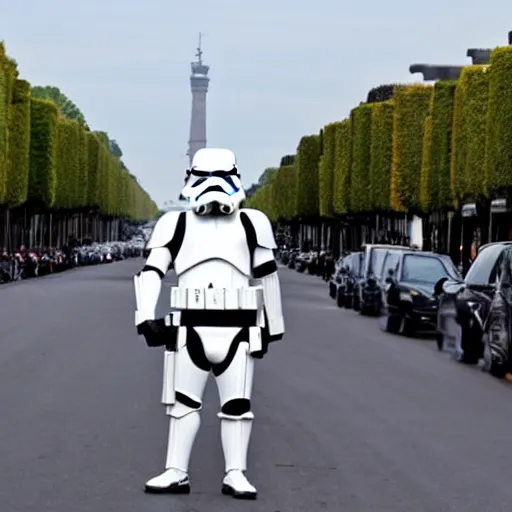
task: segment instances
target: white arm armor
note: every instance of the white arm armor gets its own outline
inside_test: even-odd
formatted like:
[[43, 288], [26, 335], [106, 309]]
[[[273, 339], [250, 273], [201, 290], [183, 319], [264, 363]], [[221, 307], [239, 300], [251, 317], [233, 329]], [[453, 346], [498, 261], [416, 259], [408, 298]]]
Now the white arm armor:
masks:
[[256, 237], [256, 246], [253, 256], [253, 277], [259, 281], [263, 288], [264, 301], [269, 333], [271, 338], [275, 340], [282, 338], [285, 331], [284, 320], [282, 310], [282, 305], [280, 283], [277, 270], [277, 265], [275, 261], [273, 250], [277, 248], [271, 224], [267, 216], [262, 212], [258, 210], [248, 209], [243, 209], [249, 218], [254, 228]]
[[146, 246], [150, 253], [142, 270], [134, 278], [136, 305], [135, 325], [138, 325], [147, 320], [155, 320], [155, 312], [161, 289], [161, 283], [167, 272], [172, 262], [172, 244], [176, 231], [181, 212], [168, 212], [159, 219], [155, 225], [150, 238]]

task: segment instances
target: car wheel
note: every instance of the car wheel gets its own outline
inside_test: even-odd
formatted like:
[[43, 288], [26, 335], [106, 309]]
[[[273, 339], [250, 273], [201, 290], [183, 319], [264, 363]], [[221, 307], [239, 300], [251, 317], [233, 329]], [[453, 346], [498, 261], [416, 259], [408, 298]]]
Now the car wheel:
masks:
[[403, 326], [403, 334], [410, 337], [414, 336], [417, 330], [416, 322], [412, 319], [407, 317], [404, 317]]
[[488, 370], [491, 375], [499, 379], [504, 379], [508, 372], [508, 368], [507, 367], [508, 365], [493, 359], [491, 359], [489, 368]]

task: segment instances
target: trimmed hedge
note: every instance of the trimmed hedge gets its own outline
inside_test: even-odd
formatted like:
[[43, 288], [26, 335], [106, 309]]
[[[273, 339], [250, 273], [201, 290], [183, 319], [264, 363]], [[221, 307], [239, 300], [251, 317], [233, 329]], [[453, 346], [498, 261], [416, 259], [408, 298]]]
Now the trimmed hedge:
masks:
[[351, 206], [350, 195], [350, 180], [352, 153], [351, 120], [347, 119], [339, 123], [336, 123], [335, 134], [335, 161], [333, 183], [334, 187], [333, 198], [333, 210], [335, 214], [340, 215], [346, 214], [349, 210]]
[[5, 52], [4, 44], [0, 42], [0, 205], [4, 201], [6, 194], [8, 167], [8, 124], [9, 108], [11, 101], [11, 83], [13, 79], [12, 74], [12, 66]]
[[352, 148], [351, 179], [350, 190], [351, 202], [350, 209], [355, 212], [367, 212], [371, 210], [370, 187], [371, 138], [372, 130], [372, 106], [367, 104], [362, 104], [352, 110], [350, 115], [352, 131]]
[[[512, 193], [512, 46], [493, 50], [489, 66], [475, 65], [464, 68], [456, 81], [440, 80], [434, 84], [386, 85], [371, 90], [365, 103], [352, 109], [349, 119], [326, 125], [320, 132], [318, 147], [311, 158], [303, 137], [295, 166], [297, 174], [299, 211], [294, 212], [296, 217], [313, 217], [315, 203], [321, 218], [352, 213], [419, 213], [444, 212], [459, 208], [461, 201], [489, 199], [498, 194]], [[281, 176], [274, 192], [274, 202], [279, 212], [285, 211], [286, 194], [278, 191], [281, 186]], [[262, 192], [259, 205], [269, 204]], [[279, 218], [289, 221], [289, 215], [280, 214]], [[315, 185], [313, 176], [318, 176], [318, 189]], [[309, 173], [317, 162], [317, 172]]]
[[371, 207], [374, 211], [381, 212], [385, 212], [390, 210], [390, 180], [392, 164], [393, 146], [393, 134], [394, 102], [390, 100], [372, 104], [372, 123], [369, 178], [370, 202]]
[[274, 200], [274, 183], [271, 182], [264, 185], [255, 192], [246, 202], [245, 207], [257, 209], [264, 211], [272, 222], [278, 221], [277, 209]]
[[468, 66], [462, 70], [457, 86], [455, 101], [456, 103], [453, 130], [453, 149], [451, 163], [451, 177], [452, 191], [457, 202], [470, 198], [475, 199], [486, 195], [486, 140], [489, 76], [486, 66]]
[[325, 126], [323, 130], [323, 153], [319, 163], [319, 213], [320, 217], [332, 217], [333, 213], [333, 195], [334, 177], [335, 157], [336, 149], [335, 145], [336, 127], [336, 123], [332, 123]]
[[32, 88], [28, 82], [18, 79], [17, 64], [6, 55], [4, 45], [0, 42], [0, 206], [12, 207], [26, 204], [35, 210], [95, 211], [102, 215], [140, 220], [154, 218], [158, 212], [157, 206], [125, 167], [120, 158], [121, 152], [116, 143], [112, 142], [104, 132], [90, 132], [79, 109], [55, 87]]
[[294, 165], [295, 161], [296, 155], [286, 155], [282, 157], [280, 163], [280, 167]]
[[399, 84], [385, 84], [371, 89], [368, 94], [366, 103], [370, 104], [371, 103], [384, 102], [389, 100], [393, 98], [395, 89]]
[[318, 216], [318, 192], [319, 188], [318, 179], [318, 168], [320, 157], [320, 137], [316, 135], [302, 137], [298, 145], [295, 166], [297, 170], [298, 189], [297, 198], [297, 212], [300, 217], [310, 218]]
[[424, 211], [428, 211], [430, 201], [432, 184], [430, 173], [431, 163], [432, 125], [432, 116], [428, 115], [425, 119], [422, 152], [421, 174], [420, 189], [420, 203], [421, 207]]
[[420, 187], [423, 140], [425, 119], [428, 114], [433, 87], [421, 84], [413, 85], [396, 87], [394, 95], [395, 105], [393, 135], [393, 157], [391, 177], [391, 206], [394, 211], [420, 210]]
[[512, 46], [495, 49], [491, 54], [489, 80], [489, 96], [487, 138], [488, 184], [490, 188], [497, 192], [501, 192], [501, 189], [512, 186]]
[[77, 206], [77, 183], [79, 168], [78, 142], [79, 138], [79, 126], [77, 122], [65, 119], [59, 119], [57, 125], [57, 172], [55, 206], [56, 209], [71, 210]]
[[275, 208], [275, 214], [278, 219], [287, 221], [291, 220], [297, 216], [296, 206], [297, 202], [296, 194], [297, 192], [297, 183], [295, 167], [292, 165], [285, 165], [280, 167], [272, 185], [273, 200], [273, 204]]
[[49, 209], [53, 207], [55, 203], [57, 170], [58, 126], [58, 110], [56, 105], [50, 101], [31, 98], [30, 102], [31, 108], [30, 118], [31, 122], [30, 152], [29, 159], [29, 170], [28, 201], [38, 208]]
[[428, 197], [424, 197], [423, 204], [425, 210], [436, 211], [450, 209], [453, 205], [453, 200], [450, 188], [450, 161], [452, 150], [452, 131], [456, 85], [456, 81], [438, 81], [434, 86], [431, 111], [431, 140], [429, 148], [430, 153], [428, 157]]
[[89, 170], [88, 157], [88, 134], [83, 123], [78, 122], [79, 129], [78, 130], [78, 171], [76, 183], [76, 207], [82, 209], [88, 205], [88, 174]]
[[15, 80], [13, 87], [11, 102], [8, 109], [8, 162], [6, 178], [6, 187], [4, 203], [10, 206], [19, 206], [27, 201], [28, 193], [30, 141], [30, 131], [31, 127], [30, 118], [30, 87], [29, 83], [23, 80]]

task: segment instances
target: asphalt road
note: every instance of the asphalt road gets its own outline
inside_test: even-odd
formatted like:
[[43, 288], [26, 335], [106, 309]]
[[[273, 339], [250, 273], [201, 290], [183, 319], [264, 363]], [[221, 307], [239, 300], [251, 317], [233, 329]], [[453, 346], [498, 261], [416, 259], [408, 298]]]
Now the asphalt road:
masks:
[[132, 275], [140, 268], [140, 259], [0, 287], [0, 512], [223, 512], [245, 510], [257, 512], [368, 511], [419, 512], [509, 512], [512, 502], [510, 475], [512, 424], [512, 386], [497, 381], [475, 369], [461, 366], [436, 351], [433, 341], [409, 339], [380, 332], [376, 321], [335, 307], [324, 282], [285, 269], [281, 271], [288, 335], [258, 366], [253, 404], [255, 414], [249, 476], [261, 494], [256, 502], [240, 502], [219, 494], [223, 470], [217, 414], [218, 404], [214, 385], [209, 385], [201, 429], [191, 463], [192, 495], [181, 497], [144, 495], [142, 484], [163, 469], [168, 422], [159, 403], [162, 366], [161, 350], [146, 348], [133, 329]]

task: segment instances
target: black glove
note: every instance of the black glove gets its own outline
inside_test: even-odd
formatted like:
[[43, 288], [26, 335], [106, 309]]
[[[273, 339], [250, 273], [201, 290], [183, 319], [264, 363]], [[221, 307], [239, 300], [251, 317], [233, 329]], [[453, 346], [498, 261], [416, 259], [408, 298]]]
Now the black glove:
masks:
[[137, 333], [145, 338], [146, 342], [149, 347], [160, 347], [165, 346], [167, 350], [175, 351], [176, 349], [177, 327], [173, 326], [166, 326], [164, 317], [160, 319], [152, 320], [146, 320], [137, 326]]

